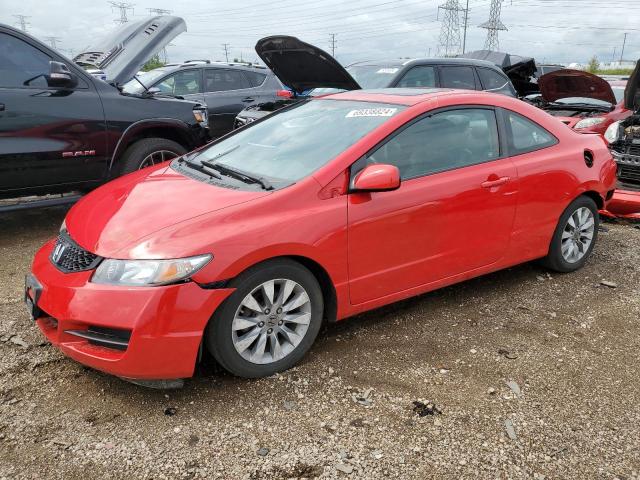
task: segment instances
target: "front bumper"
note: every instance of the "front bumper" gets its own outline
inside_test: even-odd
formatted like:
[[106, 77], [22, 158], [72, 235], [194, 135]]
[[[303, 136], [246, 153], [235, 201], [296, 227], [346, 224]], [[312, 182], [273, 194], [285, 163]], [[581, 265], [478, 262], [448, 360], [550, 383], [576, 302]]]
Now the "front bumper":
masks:
[[[149, 380], [185, 378], [193, 375], [204, 329], [216, 308], [232, 293], [232, 289], [204, 289], [193, 282], [161, 287], [121, 287], [89, 283], [92, 271], [64, 274], [48, 260], [54, 244], [53, 240], [43, 246], [36, 254], [31, 272], [39, 284], [39, 296], [35, 310], [37, 314], [36, 323], [49, 341], [66, 355], [87, 366], [124, 378]], [[124, 347], [111, 348], [87, 338], [79, 337], [77, 332], [89, 332], [85, 337], [92, 337], [91, 330], [126, 332], [128, 338]]]
[[607, 203], [606, 208], [600, 212], [606, 216], [613, 218], [618, 218], [636, 221], [640, 221], [640, 191], [622, 190], [616, 189], [613, 196]]

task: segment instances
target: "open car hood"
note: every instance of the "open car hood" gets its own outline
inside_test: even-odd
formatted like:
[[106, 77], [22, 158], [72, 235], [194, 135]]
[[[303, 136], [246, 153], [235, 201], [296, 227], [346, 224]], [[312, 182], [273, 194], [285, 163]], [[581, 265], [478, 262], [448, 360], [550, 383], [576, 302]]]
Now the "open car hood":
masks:
[[256, 44], [255, 49], [258, 55], [273, 72], [283, 84], [290, 88], [297, 94], [313, 88], [333, 88], [345, 90], [354, 90], [362, 88], [353, 78], [331, 55], [316, 47], [291, 36], [270, 36], [260, 39]]
[[459, 55], [462, 58], [466, 58], [489, 61], [502, 69], [511, 81], [519, 96], [524, 96], [538, 92], [538, 88], [532, 81], [537, 69], [534, 58], [510, 54], [502, 52], [487, 50], [478, 50]]
[[574, 97], [595, 99], [607, 102], [613, 105], [617, 104], [615, 96], [609, 82], [593, 74], [584, 71], [568, 69], [563, 69], [543, 75], [537, 80], [543, 100], [547, 102], [554, 102], [560, 99]]
[[89, 48], [75, 57], [74, 62], [83, 65], [89, 65], [105, 72], [108, 81], [117, 84], [122, 84], [130, 80], [152, 56], [156, 54], [178, 35], [186, 30], [186, 23], [182, 18], [174, 16], [156, 16], [138, 22], [126, 23], [102, 39], [97, 41]]
[[640, 82], [640, 60], [638, 60], [635, 68], [626, 85], [624, 95], [624, 105], [626, 109], [636, 112], [640, 106], [640, 94], [639, 90]]

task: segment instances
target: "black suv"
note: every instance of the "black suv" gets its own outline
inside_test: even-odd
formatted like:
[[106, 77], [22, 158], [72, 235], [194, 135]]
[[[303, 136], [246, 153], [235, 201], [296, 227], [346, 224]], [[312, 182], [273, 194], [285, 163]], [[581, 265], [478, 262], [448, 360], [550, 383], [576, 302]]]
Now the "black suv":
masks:
[[258, 41], [255, 48], [260, 57], [284, 85], [291, 89], [292, 98], [249, 107], [238, 115], [235, 126], [240, 127], [266, 115], [302, 97], [319, 95], [344, 90], [387, 88], [394, 87], [402, 88], [413, 87], [466, 89], [490, 91], [516, 97], [517, 94], [508, 76], [492, 62], [466, 58], [450, 58], [374, 61], [354, 63], [344, 68], [330, 55], [317, 47], [290, 36], [270, 36]]
[[[208, 136], [206, 108], [196, 103], [146, 91], [134, 95], [121, 92], [119, 86], [132, 78], [147, 60], [186, 27], [183, 19], [177, 17], [163, 16], [125, 25], [93, 48], [77, 56], [74, 63], [32, 37], [0, 23], [0, 200], [0, 211], [24, 206], [21, 200], [16, 204], [5, 199], [22, 199], [27, 196], [54, 194], [76, 191], [86, 191], [115, 177], [182, 154], [206, 143]], [[102, 70], [110, 83], [95, 78], [76, 63]], [[28, 205], [47, 204], [47, 200], [39, 200]]]
[[217, 137], [225, 134], [232, 130], [235, 116], [247, 106], [276, 100], [278, 93], [283, 87], [273, 73], [265, 68], [252, 65], [203, 61], [188, 61], [181, 64], [167, 65], [139, 75], [124, 85], [123, 92], [137, 94], [144, 92], [145, 88], [159, 93], [180, 96], [186, 99], [196, 101], [207, 105], [209, 116], [209, 126], [212, 137]]

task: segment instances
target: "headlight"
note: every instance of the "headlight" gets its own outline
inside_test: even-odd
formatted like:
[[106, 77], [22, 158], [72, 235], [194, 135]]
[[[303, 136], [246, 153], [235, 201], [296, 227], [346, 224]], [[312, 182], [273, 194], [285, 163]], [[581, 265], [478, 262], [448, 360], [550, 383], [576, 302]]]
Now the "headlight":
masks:
[[201, 108], [203, 109], [197, 108], [199, 109], [193, 109], [193, 114], [196, 121], [204, 126], [208, 126], [208, 114], [206, 108]]
[[609, 125], [604, 135], [605, 140], [609, 143], [613, 143], [619, 139], [620, 133], [620, 121], [617, 121]]
[[593, 117], [591, 118], [586, 118], [581, 120], [575, 124], [574, 129], [580, 129], [589, 128], [602, 123], [606, 120], [602, 117]]
[[106, 259], [101, 262], [91, 279], [93, 283], [116, 285], [137, 286], [154, 286], [171, 284], [187, 279], [204, 266], [211, 260], [212, 256], [207, 254], [188, 258], [165, 260], [126, 260]]

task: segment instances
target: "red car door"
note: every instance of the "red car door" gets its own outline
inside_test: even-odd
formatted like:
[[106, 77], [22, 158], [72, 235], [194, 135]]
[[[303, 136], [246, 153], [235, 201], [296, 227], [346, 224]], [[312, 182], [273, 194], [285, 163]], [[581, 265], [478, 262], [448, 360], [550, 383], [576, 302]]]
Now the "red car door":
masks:
[[506, 253], [511, 235], [516, 207], [517, 182], [516, 169], [509, 158], [503, 157], [494, 109], [457, 107], [419, 119], [397, 133], [352, 167], [352, 177], [367, 163], [392, 164], [398, 166], [403, 181], [399, 189], [392, 192], [350, 193], [348, 204], [348, 241], [350, 297], [353, 304], [359, 304], [494, 263]]

